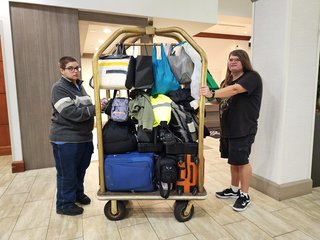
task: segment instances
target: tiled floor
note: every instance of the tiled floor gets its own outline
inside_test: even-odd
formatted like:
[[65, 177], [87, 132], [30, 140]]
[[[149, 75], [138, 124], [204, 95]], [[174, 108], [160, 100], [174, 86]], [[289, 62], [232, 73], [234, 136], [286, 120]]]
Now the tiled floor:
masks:
[[11, 174], [11, 156], [0, 157], [0, 239], [38, 239], [134, 239], [173, 239], [177, 240], [208, 239], [274, 239], [278, 240], [293, 239], [320, 239], [320, 188], [315, 188], [312, 194], [279, 202], [251, 188], [250, 195], [253, 202], [245, 212], [239, 213], [234, 212], [231, 207], [234, 200], [220, 200], [214, 197], [214, 192], [228, 186], [230, 177], [228, 167], [225, 161], [219, 159], [218, 148], [218, 140], [209, 137], [205, 141], [205, 151], [206, 163], [205, 186], [208, 193], [208, 199], [194, 202], [195, 208], [195, 213], [192, 219], [185, 223], [178, 223], [173, 215], [173, 201], [145, 201], [129, 201], [129, 217], [121, 221], [114, 222], [107, 220], [103, 213], [103, 209], [106, 202], [98, 200], [95, 196], [98, 188], [98, 166], [97, 161], [93, 160], [86, 176], [86, 191], [92, 199], [92, 204], [85, 206], [85, 211], [83, 215], [75, 217], [56, 215], [55, 210], [55, 168], [37, 170], [27, 171], [23, 173]]

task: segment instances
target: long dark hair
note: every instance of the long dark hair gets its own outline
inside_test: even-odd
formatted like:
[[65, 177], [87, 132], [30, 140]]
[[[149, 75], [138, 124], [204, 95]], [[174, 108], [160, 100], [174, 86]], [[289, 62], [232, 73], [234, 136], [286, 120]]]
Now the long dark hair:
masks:
[[[234, 56], [238, 57], [241, 63], [243, 68], [243, 72], [245, 73], [249, 71], [254, 71], [249, 57], [246, 51], [245, 51], [241, 49], [237, 49], [230, 52], [228, 58], [228, 62], [231, 55]], [[227, 87], [232, 79], [231, 71], [230, 71], [227, 63], [227, 69], [225, 79], [222, 85], [222, 87]]]

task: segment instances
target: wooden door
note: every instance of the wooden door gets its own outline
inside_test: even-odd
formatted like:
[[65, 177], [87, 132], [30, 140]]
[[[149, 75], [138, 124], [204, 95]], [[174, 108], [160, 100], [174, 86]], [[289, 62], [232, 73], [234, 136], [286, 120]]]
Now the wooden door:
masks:
[[58, 60], [63, 56], [67, 55], [75, 57], [80, 61], [80, 51], [78, 17], [78, 10], [30, 4], [16, 3], [11, 2], [10, 6], [12, 29], [16, 80], [21, 133], [23, 159], [26, 170], [50, 167], [54, 166], [54, 161], [51, 146], [49, 140], [49, 132], [51, 113], [50, 93], [52, 84], [60, 78], [60, 74], [58, 66]]
[[3, 65], [2, 48], [0, 42], [0, 156], [5, 155], [10, 155], [11, 153], [10, 138], [9, 126], [8, 117], [7, 106], [6, 95], [4, 78]]

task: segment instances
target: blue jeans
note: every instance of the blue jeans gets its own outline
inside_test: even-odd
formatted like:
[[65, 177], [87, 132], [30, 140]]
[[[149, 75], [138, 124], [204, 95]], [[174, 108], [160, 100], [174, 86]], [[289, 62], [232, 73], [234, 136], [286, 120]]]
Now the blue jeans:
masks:
[[83, 187], [85, 173], [90, 164], [91, 158], [93, 151], [93, 142], [85, 142], [83, 143], [70, 143], [58, 144], [52, 143], [57, 172], [57, 196], [56, 209], [62, 210], [71, 206], [75, 203], [77, 197], [81, 197], [84, 193], [84, 185]]

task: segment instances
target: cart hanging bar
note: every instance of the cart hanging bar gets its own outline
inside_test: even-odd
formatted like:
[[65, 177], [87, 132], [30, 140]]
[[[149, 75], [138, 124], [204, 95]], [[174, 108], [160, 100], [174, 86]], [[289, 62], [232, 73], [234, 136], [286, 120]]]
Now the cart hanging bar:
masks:
[[162, 44], [160, 43], [123, 43], [124, 46], [155, 46], [153, 45], [159, 46]]

